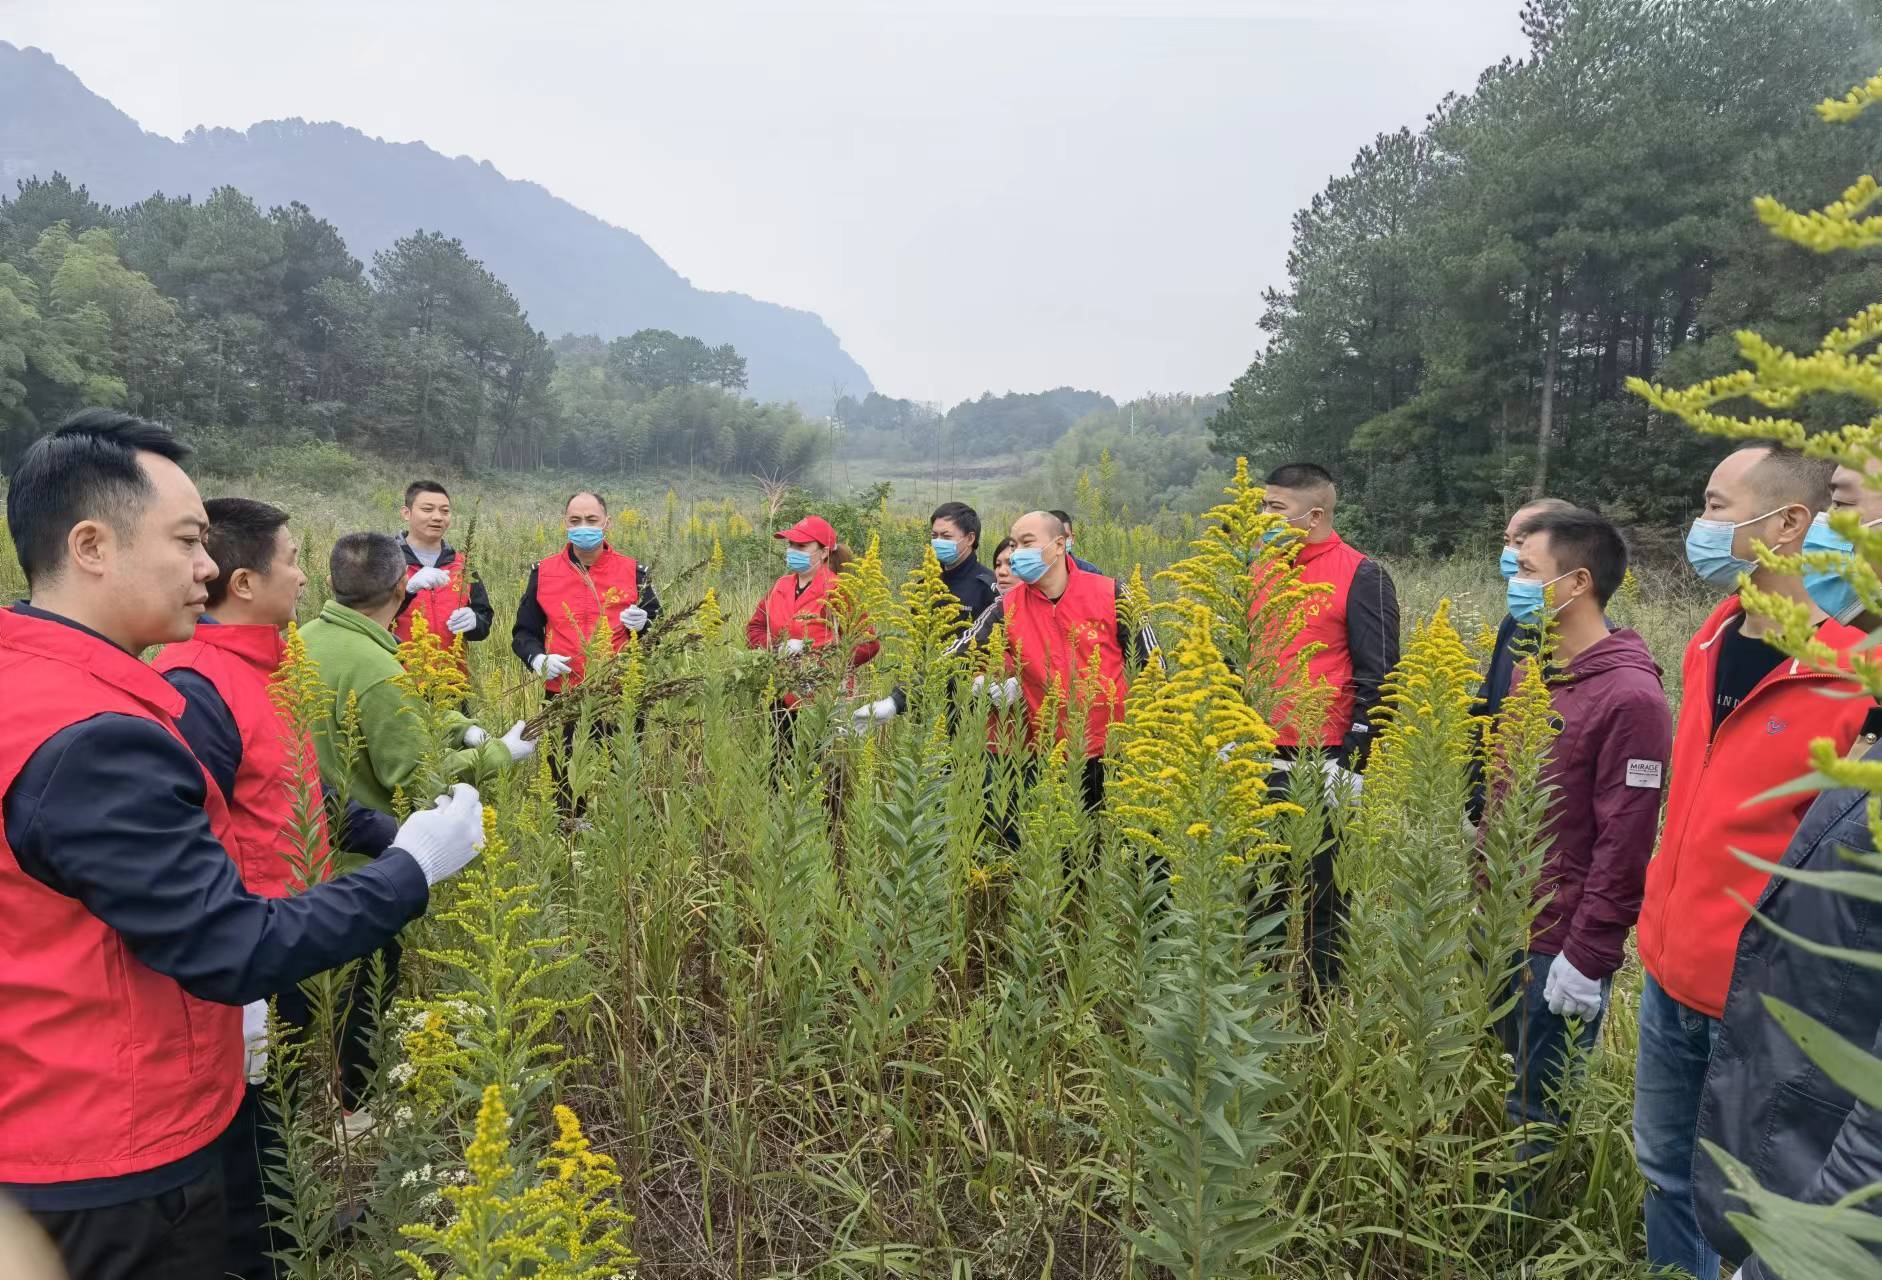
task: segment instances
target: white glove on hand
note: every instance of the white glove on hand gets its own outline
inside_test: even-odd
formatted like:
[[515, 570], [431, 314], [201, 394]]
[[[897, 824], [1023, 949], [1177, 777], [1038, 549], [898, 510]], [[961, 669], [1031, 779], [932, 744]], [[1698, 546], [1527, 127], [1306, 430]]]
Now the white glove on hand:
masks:
[[637, 605], [633, 605], [622, 610], [618, 616], [620, 623], [630, 631], [637, 633], [644, 629], [648, 624], [649, 616], [646, 611]]
[[569, 659], [560, 654], [544, 653], [533, 658], [530, 664], [533, 671], [545, 681], [562, 677], [567, 675], [573, 670]]
[[252, 1084], [260, 1083], [265, 1077], [268, 1053], [267, 1020], [267, 1004], [264, 999], [246, 1004], [242, 1009], [242, 1033], [244, 1045], [244, 1072], [247, 1081]]
[[392, 846], [403, 850], [417, 862], [429, 885], [434, 886], [458, 872], [473, 859], [484, 843], [482, 805], [477, 789], [466, 783], [458, 783], [437, 800], [433, 808], [415, 812], [399, 828]]
[[451, 579], [447, 571], [434, 567], [424, 567], [409, 576], [407, 583], [408, 594], [448, 585]]
[[475, 612], [468, 606], [461, 606], [453, 611], [446, 620], [446, 627], [453, 635], [465, 633], [476, 627], [478, 621]]
[[1544, 997], [1550, 1011], [1558, 1015], [1586, 1020], [1599, 1015], [1604, 1005], [1600, 981], [1586, 977], [1563, 954], [1554, 958], [1545, 982]]
[[536, 743], [524, 737], [525, 722], [518, 720], [499, 741], [508, 749], [512, 763], [517, 763], [532, 757], [536, 751]]
[[1002, 680], [990, 684], [985, 675], [978, 675], [972, 683], [971, 693], [976, 696], [984, 694], [996, 708], [1005, 708], [1016, 704], [1020, 698], [1020, 683], [1017, 677], [1010, 676]]
[[803, 639], [794, 637], [787, 640], [781, 647], [780, 652], [787, 657], [799, 656], [805, 651], [806, 645]]
[[472, 724], [463, 731], [462, 746], [466, 748], [479, 748], [489, 740], [489, 734], [479, 726]]
[[891, 695], [857, 707], [851, 712], [850, 723], [853, 732], [864, 732], [878, 723], [883, 723], [895, 717], [897, 709], [895, 700]]

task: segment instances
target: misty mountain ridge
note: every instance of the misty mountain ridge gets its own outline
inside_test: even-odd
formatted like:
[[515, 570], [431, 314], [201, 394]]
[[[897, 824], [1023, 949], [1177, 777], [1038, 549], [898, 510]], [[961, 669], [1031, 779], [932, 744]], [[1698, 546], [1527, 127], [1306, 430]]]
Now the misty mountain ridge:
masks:
[[234, 185], [265, 208], [298, 200], [337, 226], [362, 261], [419, 228], [452, 236], [510, 287], [536, 326], [550, 335], [591, 332], [607, 338], [655, 327], [735, 346], [748, 359], [749, 394], [759, 399], [794, 401], [811, 413], [827, 413], [837, 395], [863, 396], [872, 388], [868, 376], [817, 314], [737, 294], [698, 289], [631, 231], [608, 224], [528, 180], [507, 178], [491, 162], [445, 156], [422, 142], [388, 142], [342, 124], [291, 119], [262, 121], [244, 130], [198, 126], [179, 142], [144, 130], [47, 53], [0, 42], [0, 185], [9, 190], [17, 180], [61, 172], [105, 204], [128, 205], [159, 191], [204, 198], [217, 186]]

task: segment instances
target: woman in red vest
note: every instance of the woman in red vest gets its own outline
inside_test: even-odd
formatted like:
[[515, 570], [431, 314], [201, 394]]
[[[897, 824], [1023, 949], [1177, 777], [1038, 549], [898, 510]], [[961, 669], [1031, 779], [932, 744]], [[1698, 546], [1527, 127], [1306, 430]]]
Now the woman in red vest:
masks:
[[[774, 536], [786, 542], [786, 573], [777, 580], [755, 610], [746, 627], [749, 648], [769, 648], [791, 657], [840, 642], [839, 625], [830, 615], [830, 591], [843, 567], [853, 558], [849, 549], [838, 542], [834, 529], [826, 519], [812, 514]], [[878, 653], [881, 645], [866, 628], [861, 639], [850, 648], [851, 669], [869, 663]], [[802, 698], [794, 692], [783, 693], [779, 708], [779, 731], [788, 735], [791, 714]]]

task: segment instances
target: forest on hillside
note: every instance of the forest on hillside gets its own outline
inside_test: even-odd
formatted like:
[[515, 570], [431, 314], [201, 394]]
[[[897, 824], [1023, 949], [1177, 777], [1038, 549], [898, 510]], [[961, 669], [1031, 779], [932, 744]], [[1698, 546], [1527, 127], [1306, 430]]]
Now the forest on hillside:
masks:
[[[1381, 550], [1446, 550], [1526, 495], [1545, 492], [1599, 507], [1624, 524], [1672, 528], [1689, 519], [1718, 443], [1695, 435], [1624, 390], [1628, 375], [1677, 384], [1735, 368], [1733, 332], [1754, 321], [1775, 340], [1809, 344], [1879, 292], [1882, 260], [1832, 261], [1769, 237], [1751, 214], [1747, 193], [1765, 191], [1798, 206], [1817, 207], [1876, 162], [1874, 128], [1821, 129], [1810, 106], [1871, 73], [1882, 55], [1882, 25], [1874, 6], [1831, 0], [1529, 0], [1522, 13], [1532, 52], [1486, 70], [1475, 90], [1440, 102], [1423, 128], [1380, 135], [1295, 218], [1285, 286], [1265, 295], [1260, 350], [1211, 424], [1215, 448], [1265, 464], [1311, 456], [1339, 475], [1355, 525]], [[1824, 421], [1846, 421], [1827, 403]]]
[[825, 448], [826, 434], [790, 406], [761, 405], [745, 398], [746, 360], [730, 346], [650, 328], [616, 339], [569, 335], [553, 343], [535, 328], [506, 284], [441, 231], [415, 231], [361, 264], [333, 225], [301, 203], [263, 210], [238, 189], [223, 186], [202, 202], [159, 194], [124, 208], [107, 208], [57, 174], [19, 181], [16, 194], [0, 200], [0, 462], [80, 404], [109, 404], [172, 423], [205, 446], [209, 461], [255, 462], [258, 450], [323, 444], [425, 460], [438, 469], [561, 467], [627, 471], [644, 466], [685, 465], [728, 474], [797, 475]]

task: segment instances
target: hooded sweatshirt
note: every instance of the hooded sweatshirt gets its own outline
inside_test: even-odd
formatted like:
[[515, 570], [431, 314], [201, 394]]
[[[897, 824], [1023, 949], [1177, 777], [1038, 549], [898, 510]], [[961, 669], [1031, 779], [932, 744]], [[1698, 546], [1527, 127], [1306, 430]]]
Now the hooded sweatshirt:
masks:
[[[1532, 927], [1531, 951], [1564, 955], [1583, 975], [1598, 979], [1612, 975], [1622, 964], [1625, 938], [1639, 915], [1647, 866], [1653, 850], [1672, 740], [1672, 719], [1658, 668], [1641, 638], [1632, 630], [1620, 628], [1578, 654], [1549, 680], [1551, 702], [1559, 723], [1544, 781], [1554, 787], [1545, 828], [1550, 838], [1536, 894], [1545, 901]], [[1521, 665], [1512, 674], [1511, 689], [1522, 677]]]

